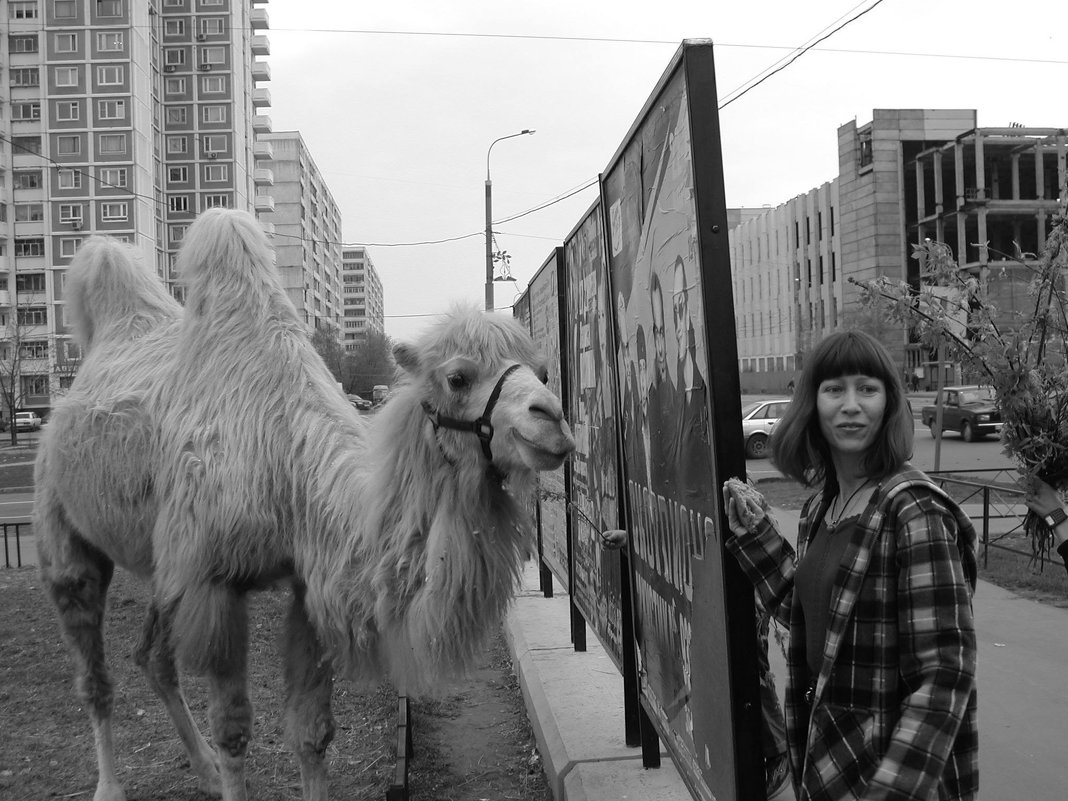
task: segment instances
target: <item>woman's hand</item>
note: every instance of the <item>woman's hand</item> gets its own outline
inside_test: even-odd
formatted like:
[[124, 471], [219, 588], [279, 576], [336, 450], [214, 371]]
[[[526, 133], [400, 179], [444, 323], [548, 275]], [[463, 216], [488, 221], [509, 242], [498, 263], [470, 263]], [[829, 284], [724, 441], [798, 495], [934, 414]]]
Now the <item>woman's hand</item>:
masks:
[[751, 485], [737, 478], [730, 478], [724, 484], [722, 489], [729, 527], [734, 534], [741, 536], [755, 532], [760, 522], [767, 516], [768, 505], [764, 496]]
[[612, 529], [600, 532], [600, 538], [602, 546], [609, 550], [618, 550], [624, 547], [628, 540], [628, 531], [620, 529]]
[[1062, 502], [1056, 490], [1050, 485], [1038, 478], [1034, 478], [1028, 491], [1024, 498], [1025, 503], [1029, 509], [1041, 517], [1045, 517], [1056, 509], [1062, 507]]

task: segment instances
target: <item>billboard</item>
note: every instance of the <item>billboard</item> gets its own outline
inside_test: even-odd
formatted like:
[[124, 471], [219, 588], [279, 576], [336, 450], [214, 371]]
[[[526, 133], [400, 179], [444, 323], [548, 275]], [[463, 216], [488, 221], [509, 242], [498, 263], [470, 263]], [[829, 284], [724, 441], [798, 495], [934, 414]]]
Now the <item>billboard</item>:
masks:
[[607, 257], [616, 348], [612, 362], [619, 379], [625, 510], [630, 534], [630, 563], [642, 702], [696, 799], [754, 798], [763, 792], [763, 764], [760, 756], [755, 624], [752, 590], [723, 548], [725, 524], [719, 488], [727, 477], [746, 473], [740, 435], [740, 396], [714, 74], [710, 42], [687, 42], [681, 47], [602, 178], [600, 202], [605, 211]]

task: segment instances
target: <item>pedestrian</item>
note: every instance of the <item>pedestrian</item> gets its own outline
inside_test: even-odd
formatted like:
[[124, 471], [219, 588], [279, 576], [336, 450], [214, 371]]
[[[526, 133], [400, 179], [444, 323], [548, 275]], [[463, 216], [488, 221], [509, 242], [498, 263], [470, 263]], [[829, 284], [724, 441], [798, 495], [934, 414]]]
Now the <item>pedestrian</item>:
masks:
[[1068, 514], [1056, 490], [1050, 485], [1040, 479], [1034, 478], [1025, 499], [1025, 504], [1045, 521], [1051, 532], [1053, 540], [1053, 546], [1064, 562], [1068, 571]]
[[785, 475], [815, 489], [801, 511], [795, 552], [767, 513], [767, 503], [754, 487], [733, 478], [722, 489], [731, 533], [726, 542], [766, 606], [789, 631], [785, 716], [794, 790], [799, 801], [870, 799], [973, 801], [978, 790], [978, 746], [975, 685], [976, 647], [972, 602], [976, 578], [976, 531], [960, 507], [923, 473], [910, 465], [913, 429], [900, 373], [882, 344], [861, 331], [843, 331], [825, 337], [806, 360], [790, 406], [772, 433], [772, 463]]

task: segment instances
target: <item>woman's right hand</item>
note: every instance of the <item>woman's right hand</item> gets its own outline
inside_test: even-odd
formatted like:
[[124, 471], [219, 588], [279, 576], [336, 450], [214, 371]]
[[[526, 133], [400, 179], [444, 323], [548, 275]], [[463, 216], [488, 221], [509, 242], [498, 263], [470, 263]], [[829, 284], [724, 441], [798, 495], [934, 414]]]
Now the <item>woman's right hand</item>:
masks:
[[768, 504], [764, 496], [751, 485], [737, 478], [729, 478], [723, 485], [722, 492], [730, 530], [738, 536], [755, 533], [761, 521], [767, 517]]

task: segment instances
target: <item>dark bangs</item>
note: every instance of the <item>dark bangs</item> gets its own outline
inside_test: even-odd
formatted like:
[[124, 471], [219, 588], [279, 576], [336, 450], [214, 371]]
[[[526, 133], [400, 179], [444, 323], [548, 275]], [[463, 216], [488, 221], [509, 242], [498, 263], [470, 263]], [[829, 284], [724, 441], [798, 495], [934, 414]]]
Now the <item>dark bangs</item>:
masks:
[[826, 380], [858, 374], [880, 379], [885, 384], [889, 394], [894, 395], [895, 384], [899, 384], [898, 372], [882, 344], [866, 333], [854, 330], [827, 337], [819, 344], [811, 356], [813, 381], [815, 386]]

